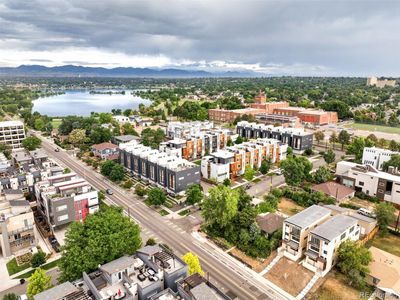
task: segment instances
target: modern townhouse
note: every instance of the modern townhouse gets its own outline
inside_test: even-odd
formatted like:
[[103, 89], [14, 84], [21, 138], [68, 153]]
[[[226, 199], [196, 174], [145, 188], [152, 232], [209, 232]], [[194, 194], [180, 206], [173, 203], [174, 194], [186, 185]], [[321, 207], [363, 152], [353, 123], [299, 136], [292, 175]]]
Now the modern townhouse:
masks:
[[25, 131], [23, 122], [18, 120], [13, 120], [15, 121], [6, 121], [0, 122], [0, 143], [8, 145], [13, 149], [18, 149], [22, 147], [22, 142], [25, 138]]
[[120, 144], [127, 143], [133, 141], [133, 140], [138, 141], [140, 140], [140, 137], [132, 135], [122, 135], [118, 136], [113, 136], [111, 139], [111, 143], [112, 143], [118, 146]]
[[362, 164], [366, 165], [370, 165], [379, 170], [382, 170], [383, 166], [384, 163], [390, 160], [392, 156], [396, 154], [400, 154], [399, 152], [391, 151], [391, 150], [374, 147], [365, 147], [363, 151], [362, 162]]
[[307, 237], [307, 242], [305, 254], [305, 259], [303, 262], [303, 266], [312, 271], [318, 273], [322, 276], [325, 276], [336, 262], [337, 258], [337, 252], [340, 245], [346, 240], [357, 241], [360, 236], [360, 227], [356, 219], [350, 216], [339, 214], [334, 216], [325, 222], [317, 226], [310, 231]]
[[220, 150], [202, 158], [201, 165], [201, 170], [203, 178], [215, 180], [221, 182], [226, 179], [233, 179], [244, 174], [246, 167], [259, 168], [263, 160], [270, 159], [272, 163], [277, 163], [282, 160], [286, 159], [287, 151], [288, 146], [275, 139], [258, 138], [260, 139], [225, 148], [227, 150]]
[[177, 283], [187, 277], [188, 267], [179, 257], [172, 253], [162, 246], [157, 245], [153, 246], [146, 246], [138, 250], [134, 256], [124, 256], [115, 260], [100, 266], [97, 270], [88, 274], [84, 272], [82, 278], [74, 282], [68, 282], [45, 291], [34, 296], [35, 300], [88, 299], [102, 300], [106, 299], [147, 300], [152, 299], [163, 290], [167, 290], [177, 294], [178, 290]]
[[281, 126], [276, 127], [269, 125], [255, 123], [244, 121], [242, 121], [237, 123], [236, 129], [236, 133], [240, 136], [244, 138], [250, 139], [265, 138], [271, 138], [276, 139], [286, 144], [292, 148], [296, 153], [301, 153], [308, 149], [312, 148], [313, 142], [313, 133], [309, 133], [305, 132], [303, 128], [285, 128]]
[[314, 205], [309, 207], [301, 212], [284, 220], [283, 229], [282, 245], [283, 255], [292, 260], [296, 261], [303, 257], [307, 248], [308, 236], [311, 230], [312, 230], [330, 218], [331, 214], [330, 210], [321, 206]]
[[26, 195], [30, 194], [32, 197], [34, 194], [34, 183], [45, 180], [50, 176], [58, 175], [63, 173], [63, 169], [57, 165], [54, 161], [48, 158], [41, 149], [29, 152], [25, 151], [19, 151], [13, 152], [11, 162], [7, 163], [5, 168], [0, 171], [0, 191], [9, 189], [16, 190], [22, 190]]
[[202, 121], [194, 121], [192, 122], [169, 122], [167, 127], [166, 130], [166, 136], [171, 139], [178, 138], [184, 138], [187, 136], [192, 136], [200, 133], [201, 131], [213, 129], [214, 127], [214, 123], [212, 122], [206, 121], [200, 122]]
[[22, 191], [16, 190], [4, 190], [0, 196], [0, 249], [3, 256], [8, 257], [16, 254], [21, 255], [31, 250], [32, 248], [37, 246], [38, 242], [37, 233], [34, 220], [34, 216], [29, 203], [25, 198]]
[[67, 174], [62, 174], [48, 177], [47, 180], [38, 182], [35, 185], [35, 192], [38, 210], [44, 215], [49, 225], [54, 229], [56, 229], [63, 225], [68, 224], [74, 221], [78, 221], [83, 222], [87, 216], [87, 215], [92, 214], [99, 210], [98, 193], [86, 180], [78, 177], [75, 173], [72, 172]]
[[395, 205], [400, 206], [400, 176], [395, 175], [377, 170], [377, 169], [369, 165], [363, 165], [345, 161], [337, 162], [336, 175], [340, 183], [357, 191], [361, 191], [367, 195], [377, 197], [378, 199], [390, 202]]
[[170, 154], [144, 146], [140, 144], [129, 143], [127, 144], [120, 144], [120, 163], [133, 175], [151, 183], [152, 184], [164, 188], [169, 194], [179, 194], [185, 191], [188, 186], [196, 183], [200, 183], [200, 167], [197, 165], [175, 155]]
[[207, 154], [215, 152], [222, 149], [226, 148], [228, 140], [232, 138], [232, 132], [227, 129], [211, 129], [192, 135], [188, 135], [183, 138], [175, 138], [166, 142], [160, 143], [160, 151], [166, 152], [188, 160], [197, 159]]

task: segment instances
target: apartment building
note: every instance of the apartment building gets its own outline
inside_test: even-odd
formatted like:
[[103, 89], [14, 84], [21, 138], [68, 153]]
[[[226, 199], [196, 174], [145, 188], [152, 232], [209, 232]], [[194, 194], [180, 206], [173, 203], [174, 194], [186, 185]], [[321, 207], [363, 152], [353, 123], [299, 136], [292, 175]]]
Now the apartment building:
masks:
[[15, 121], [6, 121], [0, 122], [0, 143], [8, 145], [13, 149], [18, 149], [22, 147], [22, 142], [25, 138], [25, 131], [23, 122], [18, 120], [13, 120]]
[[209, 120], [221, 123], [232, 123], [238, 117], [240, 117], [246, 115], [251, 115], [255, 116], [258, 114], [264, 113], [266, 111], [262, 108], [244, 108], [242, 109], [231, 110], [221, 109], [209, 109], [208, 112]]
[[347, 240], [357, 241], [360, 236], [360, 227], [358, 224], [356, 219], [345, 215], [339, 214], [334, 216], [325, 222], [312, 229], [307, 236], [307, 242], [305, 254], [305, 259], [303, 262], [303, 266], [312, 271], [318, 273], [322, 276], [325, 276], [336, 262], [337, 256], [337, 251], [341, 243]]
[[337, 112], [333, 112], [320, 110], [310, 109], [299, 107], [281, 107], [274, 109], [273, 114], [282, 115], [287, 116], [298, 117], [302, 123], [312, 124], [317, 125], [321, 125], [334, 124], [338, 122], [338, 117]]
[[228, 140], [232, 138], [233, 133], [227, 129], [209, 129], [211, 130], [202, 131], [196, 134], [192, 135], [188, 135], [184, 138], [175, 138], [166, 142], [160, 143], [160, 151], [183, 158], [187, 160], [191, 160], [200, 158], [208, 153], [212, 153], [222, 149], [226, 148]]
[[263, 160], [270, 158], [273, 164], [285, 159], [286, 159], [287, 151], [288, 146], [275, 139], [260, 138], [256, 140], [228, 147], [224, 150], [220, 150], [202, 158], [201, 165], [201, 171], [203, 178], [214, 180], [218, 182], [222, 182], [226, 179], [233, 179], [244, 174], [246, 167], [259, 168]]
[[22, 191], [18, 190], [4, 190], [0, 196], [0, 248], [1, 252], [4, 257], [9, 257], [16, 254], [20, 255], [31, 250], [31, 248], [36, 247], [38, 243], [37, 233], [35, 225], [34, 218], [29, 202], [25, 198]]
[[395, 79], [379, 78], [379, 79], [376, 77], [368, 77], [367, 80], [367, 85], [370, 86], [375, 86], [379, 88], [383, 88], [387, 86], [391, 87], [395, 87], [396, 85], [396, 81]]
[[48, 223], [53, 229], [57, 229], [61, 226], [68, 224], [74, 221], [78, 221], [83, 222], [88, 215], [94, 213], [99, 210], [98, 192], [84, 179], [80, 178], [73, 172], [70, 173], [57, 175], [48, 177], [47, 180], [38, 182], [35, 185], [35, 192], [38, 210], [44, 215]]
[[[72, 282], [68, 282], [45, 291], [34, 296], [35, 300], [88, 299], [94, 299], [98, 300], [109, 299], [146, 300], [151, 299], [162, 291], [166, 289], [175, 293], [179, 292], [176, 284], [187, 277], [188, 267], [180, 258], [159, 244], [154, 246], [146, 246], [138, 250], [134, 256], [124, 256], [103, 265], [99, 266], [98, 270], [88, 274], [84, 272], [82, 278]], [[79, 297], [81, 298], [72, 298], [72, 296]]]
[[312, 230], [330, 218], [331, 214], [330, 210], [321, 206], [313, 205], [299, 213], [284, 220], [283, 228], [282, 247], [284, 256], [292, 260], [296, 261], [303, 257], [307, 248], [308, 236], [311, 230]]
[[264, 138], [269, 138], [276, 139], [286, 144], [292, 148], [294, 152], [301, 153], [308, 149], [312, 148], [313, 140], [313, 133], [309, 133], [305, 132], [303, 128], [285, 128], [281, 126], [275, 127], [271, 125], [260, 124], [246, 121], [242, 121], [237, 123], [236, 129], [236, 133], [242, 137], [249, 139]]
[[159, 151], [143, 145], [135, 143], [133, 141], [126, 144], [120, 144], [120, 163], [133, 175], [151, 183], [156, 186], [166, 189], [169, 194], [178, 194], [184, 192], [188, 186], [196, 183], [200, 183], [200, 167], [197, 165], [175, 155]]
[[283, 127], [300, 128], [301, 124], [299, 118], [294, 116], [288, 116], [273, 114], [260, 114], [256, 115], [256, 122], [268, 125], [273, 125], [277, 123], [279, 123], [279, 125]]
[[214, 128], [214, 123], [212, 122], [206, 121], [200, 122], [202, 121], [195, 121], [191, 122], [169, 122], [167, 127], [166, 130], [166, 136], [171, 139], [180, 138], [184, 138], [188, 136], [194, 136], [199, 134], [203, 131], [208, 130], [210, 130]]
[[382, 170], [383, 166], [384, 163], [390, 160], [392, 156], [396, 154], [400, 154], [399, 152], [391, 151], [391, 150], [374, 147], [365, 147], [363, 151], [362, 162], [362, 164], [366, 165], [370, 165], [379, 170]]
[[377, 170], [377, 169], [370, 165], [363, 165], [345, 161], [337, 162], [336, 175], [340, 182], [341, 183], [346, 186], [354, 189], [357, 191], [361, 191], [367, 195], [377, 197], [378, 199], [390, 202], [395, 205], [400, 205], [400, 176], [395, 175]]
[[34, 195], [34, 183], [45, 180], [50, 176], [58, 175], [63, 173], [63, 168], [59, 167], [53, 160], [49, 159], [45, 153], [40, 149], [31, 152], [23, 151], [13, 151], [11, 160], [7, 163], [5, 168], [0, 171], [0, 191], [9, 189], [16, 190], [21, 190], [26, 195]]

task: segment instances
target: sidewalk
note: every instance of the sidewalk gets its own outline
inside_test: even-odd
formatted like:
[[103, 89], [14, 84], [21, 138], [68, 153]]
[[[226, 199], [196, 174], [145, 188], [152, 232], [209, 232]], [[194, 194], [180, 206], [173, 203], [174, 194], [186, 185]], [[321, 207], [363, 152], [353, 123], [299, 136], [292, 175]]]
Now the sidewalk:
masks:
[[[21, 275], [26, 273], [34, 269], [35, 268], [30, 267], [30, 268], [25, 269], [20, 272], [13, 274], [12, 277], [14, 279]], [[45, 264], [47, 264], [52, 262], [60, 258], [61, 256], [62, 255], [58, 253], [58, 254], [48, 260], [47, 260]], [[46, 270], [46, 272], [52, 269], [54, 269], [52, 268], [48, 270]], [[17, 279], [18, 284], [19, 283], [19, 279]]]

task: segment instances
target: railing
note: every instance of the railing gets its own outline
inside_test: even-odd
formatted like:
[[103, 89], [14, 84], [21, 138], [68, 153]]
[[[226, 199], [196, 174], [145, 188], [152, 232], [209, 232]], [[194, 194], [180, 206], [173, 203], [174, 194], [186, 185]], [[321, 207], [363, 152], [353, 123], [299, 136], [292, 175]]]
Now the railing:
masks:
[[30, 225], [25, 227], [12, 231], [8, 232], [8, 234], [9, 236], [24, 232], [29, 230], [33, 230], [34, 225], [33, 227], [33, 225]]

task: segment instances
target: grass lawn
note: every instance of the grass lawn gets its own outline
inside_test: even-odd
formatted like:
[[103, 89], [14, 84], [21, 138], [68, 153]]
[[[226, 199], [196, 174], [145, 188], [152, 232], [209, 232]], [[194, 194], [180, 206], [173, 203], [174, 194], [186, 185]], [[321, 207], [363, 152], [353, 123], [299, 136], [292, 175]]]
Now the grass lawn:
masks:
[[193, 163], [200, 166], [201, 164], [201, 160], [195, 160], [197, 161], [193, 161]]
[[[58, 263], [60, 259], [58, 259], [43, 265], [40, 267], [45, 270], [49, 270], [57, 266]], [[24, 278], [28, 278], [33, 274], [35, 270], [31, 270], [31, 271], [25, 273], [20, 275], [21, 276], [15, 277], [18, 279]]]
[[344, 299], [348, 300], [352, 300], [367, 299], [370, 294], [371, 290], [365, 291], [364, 297], [362, 292], [353, 287], [348, 285], [346, 277], [338, 272], [332, 271], [327, 275], [327, 279], [317, 291], [316, 293], [309, 297], [309, 299], [328, 300]]
[[388, 235], [383, 237], [378, 234], [377, 234], [373, 240], [372, 245], [380, 249], [388, 252], [394, 254], [392, 255], [400, 256], [400, 237], [389, 233]]
[[190, 212], [190, 209], [185, 209], [187, 210], [180, 211], [178, 214], [181, 216], [185, 216], [189, 214], [190, 214], [191, 210]]
[[54, 129], [58, 129], [62, 121], [62, 119], [58, 119], [54, 118], [56, 119], [52, 119], [51, 123]]
[[304, 208], [293, 201], [284, 197], [282, 197], [278, 205], [278, 210], [283, 213], [289, 216], [291, 216], [303, 210], [304, 210]]
[[257, 183], [261, 181], [261, 179], [260, 178], [256, 178], [252, 180], [252, 182]]
[[18, 266], [16, 260], [16, 258], [14, 258], [6, 264], [8, 272], [10, 276], [17, 273], [22, 271], [30, 267], [30, 263], [29, 262]]
[[348, 124], [343, 127], [356, 129], [360, 130], [371, 131], [374, 131], [387, 133], [396, 134], [400, 134], [400, 127], [393, 127], [380, 125], [368, 124], [358, 123], [354, 123], [352, 124]]
[[159, 211], [159, 213], [161, 216], [165, 216], [169, 214], [169, 212], [163, 209]]
[[144, 202], [146, 205], [150, 207], [152, 204], [151, 204], [149, 199], [145, 199], [147, 200], [144, 200]]

